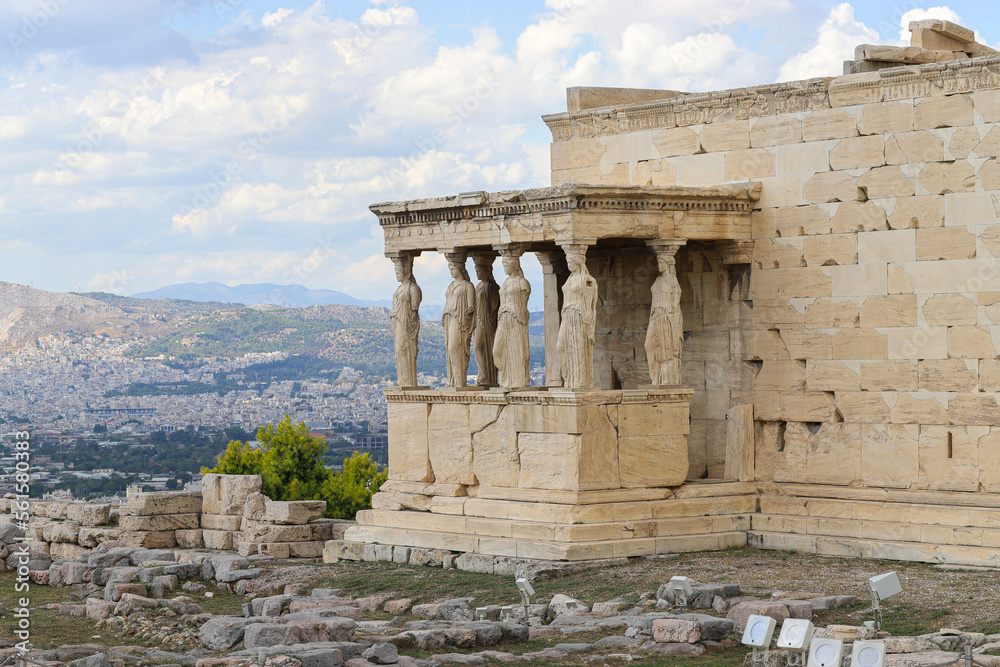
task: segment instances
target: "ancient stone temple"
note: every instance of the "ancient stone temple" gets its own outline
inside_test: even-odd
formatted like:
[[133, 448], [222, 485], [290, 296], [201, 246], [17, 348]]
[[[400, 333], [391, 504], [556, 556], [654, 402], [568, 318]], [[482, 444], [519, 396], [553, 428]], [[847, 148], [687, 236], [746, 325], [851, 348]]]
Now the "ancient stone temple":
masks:
[[[911, 48], [862, 45], [842, 76], [708, 93], [596, 88], [570, 89], [567, 112], [544, 117], [551, 134], [552, 186], [515, 192], [481, 193], [373, 205], [400, 282], [392, 307], [400, 387], [389, 391], [390, 479], [345, 537], [349, 542], [531, 558], [580, 560], [743, 545], [822, 553], [999, 566], [1000, 517], [1000, 55], [975, 42], [972, 32], [943, 20], [911, 23]], [[416, 385], [419, 286], [412, 258], [431, 251], [445, 253], [453, 272], [444, 312], [450, 386], [434, 392]], [[526, 303], [531, 289], [544, 292], [546, 387], [529, 387]], [[530, 285], [519, 268], [524, 254], [533, 253], [545, 269], [541, 285]], [[470, 356], [477, 360], [479, 383], [465, 386]], [[491, 277], [498, 257], [506, 277], [500, 286]]]

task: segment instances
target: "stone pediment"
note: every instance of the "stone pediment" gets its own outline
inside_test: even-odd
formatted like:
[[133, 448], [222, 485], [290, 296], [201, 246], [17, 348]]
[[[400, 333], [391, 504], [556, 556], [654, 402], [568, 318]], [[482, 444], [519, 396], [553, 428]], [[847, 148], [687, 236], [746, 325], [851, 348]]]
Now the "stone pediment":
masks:
[[462, 193], [456, 196], [374, 204], [370, 208], [377, 215], [384, 234], [387, 253], [413, 251], [489, 247], [510, 244], [559, 244], [617, 238], [637, 239], [745, 240], [750, 238], [750, 215], [760, 192], [760, 185], [748, 183], [710, 187], [658, 187], [590, 185], [570, 181], [562, 186], [515, 191]]

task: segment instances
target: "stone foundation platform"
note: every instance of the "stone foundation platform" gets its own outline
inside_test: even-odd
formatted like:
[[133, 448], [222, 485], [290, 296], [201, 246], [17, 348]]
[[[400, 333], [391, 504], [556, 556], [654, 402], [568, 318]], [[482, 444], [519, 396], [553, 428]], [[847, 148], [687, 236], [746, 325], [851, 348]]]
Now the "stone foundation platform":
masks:
[[826, 555], [976, 566], [1000, 567], [1000, 494], [922, 490], [859, 488], [821, 485], [785, 484], [778, 490], [772, 486], [761, 489], [760, 512], [752, 517], [752, 529], [748, 536], [749, 544], [763, 549], [790, 550]]
[[640, 390], [594, 391], [539, 390], [401, 391], [389, 392], [389, 480], [373, 498], [373, 510], [359, 512], [356, 526], [345, 531], [346, 542], [442, 550], [529, 559], [577, 561], [743, 546], [756, 504], [754, 484], [706, 482], [684, 483], [688, 472], [689, 388], [654, 387]]

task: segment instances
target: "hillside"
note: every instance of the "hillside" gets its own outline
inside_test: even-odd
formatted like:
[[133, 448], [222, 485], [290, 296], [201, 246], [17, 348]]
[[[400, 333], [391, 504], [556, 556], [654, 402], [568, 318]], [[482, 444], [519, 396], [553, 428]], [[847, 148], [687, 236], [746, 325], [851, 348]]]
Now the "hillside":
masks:
[[318, 305], [386, 306], [391, 305], [389, 301], [365, 301], [337, 291], [309, 289], [300, 285], [281, 285], [266, 283], [229, 286], [217, 282], [203, 283], [191, 282], [171, 285], [152, 291], [132, 295], [136, 299], [175, 299], [202, 302], [217, 302], [234, 304], [255, 305], [267, 304], [285, 307], [302, 307]]

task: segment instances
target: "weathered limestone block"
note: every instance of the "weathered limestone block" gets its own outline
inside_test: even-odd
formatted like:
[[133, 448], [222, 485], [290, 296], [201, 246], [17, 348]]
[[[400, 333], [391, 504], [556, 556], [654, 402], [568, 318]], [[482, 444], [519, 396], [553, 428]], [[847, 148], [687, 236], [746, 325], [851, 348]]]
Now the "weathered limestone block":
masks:
[[[860, 311], [860, 323], [862, 327], [912, 327], [918, 325], [917, 295], [909, 294], [893, 294], [885, 296], [872, 296], [866, 297]], [[885, 352], [872, 357], [860, 356], [859, 359], [876, 359], [885, 358]], [[888, 350], [881, 346], [879, 350]]]
[[108, 523], [110, 512], [110, 505], [106, 504], [80, 503], [73, 503], [67, 506], [67, 519], [75, 522], [82, 526], [91, 527], [102, 526]]
[[469, 408], [468, 404], [447, 403], [431, 405], [427, 428], [429, 456], [436, 483], [473, 485], [477, 483], [472, 464], [472, 441], [469, 417]]
[[311, 527], [307, 525], [277, 525], [249, 520], [245, 520], [242, 529], [243, 541], [257, 543], [307, 541], [311, 540], [313, 532]]
[[862, 425], [862, 480], [866, 486], [881, 486], [893, 488], [910, 488], [916, 485], [918, 477], [918, 446], [919, 426], [877, 423]]
[[922, 360], [918, 361], [919, 377], [919, 389], [923, 391], [940, 392], [944, 391], [957, 392], [968, 392], [975, 391], [978, 383], [978, 361], [962, 359], [946, 359], [942, 360]]
[[175, 536], [173, 530], [159, 531], [123, 531], [119, 537], [119, 540], [128, 546], [154, 549], [171, 547], [176, 544]]
[[692, 155], [700, 152], [701, 146], [699, 136], [695, 131], [687, 127], [678, 127], [663, 130], [652, 135], [652, 144], [661, 157], [665, 158]]
[[318, 500], [284, 501], [266, 500], [264, 521], [280, 524], [293, 525], [300, 525], [321, 517], [326, 509], [326, 501]]
[[1000, 359], [980, 359], [978, 368], [979, 390], [985, 392], [1000, 392]]
[[686, 400], [675, 403], [641, 404], [630, 404], [626, 403], [618, 406], [618, 423], [619, 435], [624, 437], [633, 436], [656, 435], [682, 435], [689, 432], [689, 408]]
[[430, 405], [425, 403], [399, 403], [390, 401], [388, 405], [389, 479], [419, 482], [430, 482], [434, 481], [428, 449], [428, 421]]
[[849, 201], [832, 205], [831, 212], [830, 226], [833, 233], [837, 234], [878, 231], [890, 229], [887, 219], [886, 210], [875, 202], [869, 201], [865, 202]]
[[802, 122], [803, 134], [803, 140], [807, 142], [814, 142], [858, 136], [857, 119], [854, 114], [841, 109], [821, 109], [809, 113]]
[[948, 328], [947, 338], [948, 356], [952, 358], [967, 358], [976, 359], [997, 357], [996, 347], [993, 341], [991, 329], [987, 327], [971, 326], [956, 326]]
[[644, 435], [642, 436], [620, 436], [618, 440], [618, 459], [621, 488], [667, 487], [681, 485], [688, 474], [688, 455], [687, 438], [683, 435]]
[[952, 293], [953, 294], [937, 294], [928, 298], [921, 307], [921, 311], [927, 323], [933, 326], [974, 326], [978, 323], [977, 303], [965, 295]]
[[80, 530], [80, 526], [73, 522], [51, 522], [44, 525], [42, 535], [45, 542], [72, 543], [77, 543]]
[[966, 94], [928, 97], [916, 101], [914, 112], [914, 128], [918, 130], [951, 127], [959, 127], [972, 125], [974, 121], [973, 103], [971, 95]]
[[200, 514], [202, 510], [202, 493], [182, 491], [172, 492], [162, 492], [139, 493], [129, 499], [128, 503], [121, 508], [122, 515], [137, 516], [148, 516], [178, 514]]
[[914, 180], [906, 176], [899, 166], [886, 166], [871, 169], [859, 177], [857, 184], [867, 193], [867, 197], [873, 199], [887, 197], [912, 197], [915, 193]]
[[84, 547], [93, 548], [104, 542], [108, 541], [117, 540], [122, 532], [120, 528], [112, 527], [81, 527], [78, 537], [78, 544]]
[[836, 202], [858, 201], [858, 178], [845, 172], [835, 171], [822, 173], [817, 173], [806, 181], [803, 187], [803, 197], [806, 202], [817, 204]]
[[[373, 509], [400, 510], [405, 509], [419, 511], [430, 511], [431, 496], [420, 494], [381, 491], [372, 496], [372, 503]], [[477, 476], [481, 480], [484, 478], [479, 476], [477, 470]], [[515, 481], [514, 485], [516, 485], [516, 476]], [[516, 436], [514, 440], [516, 444]]]
[[842, 139], [830, 152], [830, 165], [835, 170], [845, 170], [885, 166], [887, 160], [886, 155], [886, 144], [881, 136], [866, 136]]
[[[948, 145], [948, 148], [953, 158], [961, 160], [967, 159], [975, 148], [981, 144], [981, 138], [977, 127], [963, 127], [955, 130]], [[940, 130], [936, 132], [945, 132], [948, 130]]]
[[802, 141], [802, 122], [796, 119], [785, 116], [766, 116], [751, 120], [750, 137], [752, 147], [762, 147], [798, 143]]
[[945, 207], [945, 198], [938, 195], [927, 195], [929, 196], [909, 197], [883, 200], [891, 211], [888, 218], [889, 226], [894, 229], [907, 229], [914, 228], [923, 229], [938, 228], [944, 226]]
[[202, 530], [203, 540], [205, 548], [216, 550], [230, 550], [234, 548], [235, 540], [235, 536], [241, 534], [237, 531], [209, 530]]
[[225, 475], [210, 473], [203, 476], [202, 489], [203, 502], [201, 511], [205, 514], [224, 515], [242, 515], [243, 505], [248, 495], [260, 491], [262, 482], [259, 475]]
[[197, 529], [200, 525], [200, 514], [191, 513], [187, 514], [171, 514], [148, 516], [121, 516], [119, 520], [119, 527], [126, 531], [171, 531], [181, 529]]
[[989, 427], [955, 427], [930, 425], [921, 427], [919, 443], [919, 474], [918, 487], [938, 490], [961, 491], [977, 491], [979, 487], [979, 454], [981, 437], [989, 433]]
[[958, 259], [971, 259], [976, 257], [976, 236], [965, 227], [943, 227], [934, 229], [918, 229], [916, 235], [916, 260], [921, 261], [947, 260]]
[[807, 381], [806, 388], [810, 391], [860, 391], [860, 361], [829, 360], [817, 359], [807, 362]]
[[913, 100], [908, 100], [860, 105], [858, 111], [858, 125], [859, 133], [863, 135], [884, 135], [890, 133], [907, 132], [913, 129]]
[[91, 549], [71, 543], [59, 543], [55, 542], [50, 544], [49, 553], [50, 557], [55, 560], [64, 559], [74, 559], [89, 553]]
[[937, 162], [928, 164], [917, 174], [917, 182], [927, 191], [923, 194], [939, 195], [964, 192], [974, 192], [976, 183], [976, 174], [973, 165], [964, 159], [953, 162]]
[[520, 470], [518, 486], [524, 488], [580, 490], [619, 488], [617, 437], [616, 429], [609, 419], [606, 405], [586, 406], [587, 421], [582, 434], [556, 433], [518, 433], [518, 443]]
[[905, 392], [898, 392], [896, 403], [890, 411], [890, 421], [897, 424], [934, 423], [950, 423], [947, 407], [939, 397], [922, 394], [912, 394]]
[[517, 408], [528, 408], [533, 406], [500, 406], [470, 405], [470, 421], [472, 425], [473, 468], [475, 476], [481, 485], [500, 487], [517, 487], [520, 465], [517, 445], [517, 435], [514, 424], [515, 420], [514, 414]]
[[945, 160], [945, 147], [943, 139], [933, 132], [925, 131], [899, 133], [885, 137], [885, 160], [887, 165], [896, 165], [915, 164], [940, 161]]
[[203, 531], [199, 529], [193, 529], [189, 530], [176, 530], [175, 537], [178, 547], [184, 549], [195, 549], [204, 548]]
[[910, 262], [915, 261], [915, 230], [897, 230], [889, 231], [861, 232], [858, 236], [858, 255], [860, 264], [872, 264], [894, 262]]
[[243, 518], [242, 513], [239, 515], [201, 514], [201, 526], [203, 529], [210, 530], [235, 531], [240, 529], [240, 525]]
[[764, 148], [734, 151], [725, 155], [725, 180], [730, 181], [736, 181], [765, 178], [775, 176], [776, 168], [775, 154]]
[[723, 182], [725, 178], [725, 169], [724, 154], [702, 154], [685, 156], [674, 158], [676, 169], [676, 181], [678, 186], [703, 186]]
[[702, 148], [707, 152], [711, 153], [742, 150], [750, 148], [750, 124], [748, 120], [721, 122], [706, 124], [702, 129], [700, 137]]
[[821, 298], [808, 305], [805, 310], [804, 324], [817, 328], [830, 326], [835, 327], [854, 327], [858, 325], [859, 319], [859, 298]]
[[917, 391], [917, 362], [912, 360], [895, 360], [891, 361], [861, 361], [861, 389], [868, 392], [875, 392], [895, 390], [904, 391]]

